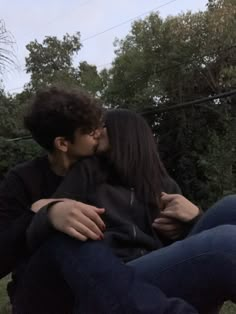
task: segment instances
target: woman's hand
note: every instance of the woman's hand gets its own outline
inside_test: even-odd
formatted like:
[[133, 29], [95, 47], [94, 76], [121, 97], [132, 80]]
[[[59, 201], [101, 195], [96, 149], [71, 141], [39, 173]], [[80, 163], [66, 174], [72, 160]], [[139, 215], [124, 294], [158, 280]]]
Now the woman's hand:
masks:
[[176, 240], [182, 236], [184, 230], [183, 227], [183, 223], [180, 222], [175, 219], [165, 217], [162, 213], [160, 217], [155, 219], [152, 225], [155, 230], [162, 236], [163, 236], [168, 239], [172, 240]]
[[176, 219], [185, 223], [190, 221], [197, 217], [200, 213], [200, 209], [183, 196], [179, 194], [169, 194], [162, 192], [161, 195], [160, 201], [161, 205], [161, 209], [164, 216], [167, 217], [171, 218]]

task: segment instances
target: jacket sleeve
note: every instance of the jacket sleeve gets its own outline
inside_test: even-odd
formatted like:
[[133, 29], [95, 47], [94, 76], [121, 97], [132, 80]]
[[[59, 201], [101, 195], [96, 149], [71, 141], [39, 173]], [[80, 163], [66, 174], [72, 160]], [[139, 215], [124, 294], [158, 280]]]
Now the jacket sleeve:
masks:
[[0, 265], [0, 278], [2, 278], [14, 269], [21, 257], [27, 254], [25, 232], [34, 214], [29, 210], [30, 202], [26, 192], [24, 184], [18, 175], [12, 170], [0, 184], [0, 250], [1, 254]]
[[165, 192], [169, 194], [181, 194], [182, 196], [182, 191], [181, 189], [175, 180], [170, 177], [167, 177], [169, 178], [165, 180], [164, 185], [164, 191], [162, 192]]
[[[94, 164], [85, 162], [78, 162], [71, 170], [68, 174], [64, 179], [55, 192], [52, 196], [52, 198], [66, 198], [75, 200], [87, 203], [87, 197], [89, 186], [92, 186], [93, 170]], [[52, 235], [55, 231], [49, 220], [48, 216], [48, 212], [53, 204], [57, 202], [53, 202], [39, 210], [32, 220], [27, 230], [27, 244], [30, 250], [34, 251]]]
[[[178, 240], [184, 239], [189, 233], [193, 227], [198, 221], [203, 214], [203, 212], [199, 207], [199, 213], [196, 217], [191, 220], [187, 222], [181, 222], [182, 224], [182, 232]], [[182, 193], [181, 189], [175, 180], [171, 178], [165, 182], [165, 192], [169, 194], [178, 194], [182, 195]], [[169, 244], [173, 242], [174, 241], [171, 241], [167, 243]]]

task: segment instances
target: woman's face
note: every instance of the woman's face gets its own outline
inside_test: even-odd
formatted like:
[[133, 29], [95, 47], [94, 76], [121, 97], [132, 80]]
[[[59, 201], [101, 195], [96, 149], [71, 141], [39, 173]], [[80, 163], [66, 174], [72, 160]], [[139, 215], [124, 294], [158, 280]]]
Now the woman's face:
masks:
[[97, 150], [98, 153], [104, 153], [108, 151], [110, 147], [109, 139], [108, 136], [107, 129], [105, 126], [102, 130], [101, 134], [99, 138]]

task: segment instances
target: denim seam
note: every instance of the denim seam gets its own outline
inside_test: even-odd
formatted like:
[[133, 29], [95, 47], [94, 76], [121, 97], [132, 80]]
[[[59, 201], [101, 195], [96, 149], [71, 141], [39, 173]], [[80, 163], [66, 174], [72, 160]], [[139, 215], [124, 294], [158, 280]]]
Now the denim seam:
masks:
[[180, 262], [174, 264], [168, 267], [164, 268], [161, 272], [164, 272], [185, 262], [198, 258], [208, 254], [214, 254], [212, 255], [216, 254], [220, 253], [220, 254], [224, 253], [228, 253], [230, 254], [235, 252], [227, 251], [206, 251], [206, 252], [199, 254], [195, 256], [190, 257], [180, 261]]

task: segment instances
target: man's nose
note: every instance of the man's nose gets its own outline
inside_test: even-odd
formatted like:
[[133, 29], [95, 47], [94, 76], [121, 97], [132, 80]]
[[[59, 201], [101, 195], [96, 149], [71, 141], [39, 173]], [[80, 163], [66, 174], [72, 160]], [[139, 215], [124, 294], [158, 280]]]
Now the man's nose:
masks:
[[99, 139], [101, 135], [102, 131], [102, 127], [98, 128], [97, 128], [94, 133], [94, 137], [95, 139]]

